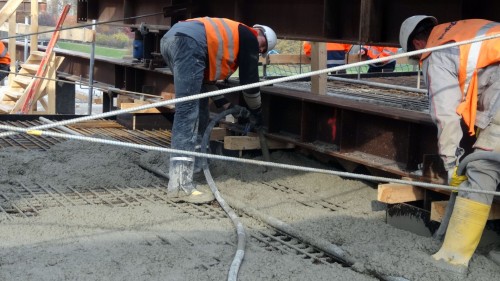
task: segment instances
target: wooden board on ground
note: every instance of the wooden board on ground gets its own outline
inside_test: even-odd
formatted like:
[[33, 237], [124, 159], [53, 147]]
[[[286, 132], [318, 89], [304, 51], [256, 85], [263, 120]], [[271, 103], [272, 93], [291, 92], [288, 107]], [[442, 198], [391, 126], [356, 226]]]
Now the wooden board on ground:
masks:
[[223, 141], [225, 136], [227, 136], [228, 132], [229, 131], [225, 128], [219, 127], [214, 127], [211, 132], [210, 140], [217, 141]]
[[76, 129], [93, 128], [123, 128], [125, 127], [115, 121], [111, 120], [91, 120], [89, 121], [84, 121], [69, 125], [68, 126], [68, 127]]
[[[447, 208], [448, 201], [433, 201], [435, 202], [431, 202], [431, 213], [430, 220], [433, 221], [441, 222], [442, 219], [445, 212], [446, 206]], [[492, 207], [489, 215], [488, 220], [495, 220], [500, 219], [500, 204], [495, 202], [492, 205]]]
[[[252, 150], [261, 149], [259, 137], [257, 136], [225, 136], [224, 139], [224, 148], [228, 150]], [[270, 139], [267, 139], [267, 144], [269, 149], [289, 149], [296, 148], [294, 144], [282, 142]]]
[[[134, 111], [132, 113], [136, 114], [151, 113], [161, 113], [167, 111], [168, 109], [164, 107], [160, 107], [156, 108], [151, 108]], [[134, 102], [132, 103], [121, 103], [120, 106], [121, 109], [127, 109], [141, 106], [146, 104], [150, 104], [148, 102], [142, 103], [138, 102]]]
[[418, 187], [410, 185], [399, 184], [393, 183], [386, 184], [378, 184], [378, 191], [377, 200], [384, 203], [391, 204], [401, 203], [415, 201], [424, 199], [424, 193], [422, 189]]

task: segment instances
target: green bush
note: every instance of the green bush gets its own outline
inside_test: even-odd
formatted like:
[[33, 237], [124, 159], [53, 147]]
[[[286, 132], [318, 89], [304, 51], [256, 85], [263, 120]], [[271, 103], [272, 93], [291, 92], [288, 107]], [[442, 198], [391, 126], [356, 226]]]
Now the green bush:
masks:
[[101, 34], [99, 33], [97, 34], [96, 35], [96, 44], [101, 46], [105, 46], [117, 48], [123, 48], [128, 47], [131, 43], [130, 39], [129, 38], [126, 34], [122, 33], [116, 33], [110, 36], [105, 34]]

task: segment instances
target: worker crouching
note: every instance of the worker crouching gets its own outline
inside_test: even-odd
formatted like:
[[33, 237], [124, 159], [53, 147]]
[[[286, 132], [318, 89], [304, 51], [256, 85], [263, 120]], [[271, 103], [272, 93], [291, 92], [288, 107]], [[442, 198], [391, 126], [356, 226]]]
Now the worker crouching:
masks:
[[[238, 69], [240, 81], [242, 85], [255, 83], [259, 81], [258, 65], [259, 54], [265, 54], [276, 46], [277, 38], [275, 32], [269, 27], [262, 25], [247, 26], [241, 23], [229, 19], [204, 17], [191, 19], [177, 23], [162, 37], [160, 46], [162, 55], [173, 74], [176, 99], [199, 94], [202, 90], [203, 84], [209, 84], [214, 85], [215, 81], [227, 79]], [[208, 99], [201, 99], [176, 104], [172, 131], [171, 148], [178, 150], [194, 151], [196, 146], [200, 144], [201, 138], [208, 123]], [[204, 203], [214, 200], [213, 194], [209, 191], [205, 192], [197, 189], [193, 182], [193, 174], [198, 161], [194, 157], [181, 154], [171, 154], [169, 166], [169, 180], [167, 192], [172, 199], [195, 203]], [[246, 105], [254, 116], [253, 120], [262, 120], [260, 89], [256, 87], [242, 91]], [[223, 99], [217, 98], [217, 103], [227, 103]]]
[[[438, 129], [438, 143], [439, 151], [448, 172], [448, 184], [458, 186], [459, 192], [443, 244], [438, 252], [432, 256], [439, 266], [466, 275], [469, 262], [478, 245], [487, 221], [494, 195], [460, 191], [460, 187], [480, 190], [495, 191], [500, 181], [500, 162], [491, 160], [479, 160], [468, 163], [466, 167], [466, 177], [458, 177], [455, 171], [464, 150], [459, 147], [463, 134], [460, 123], [465, 122], [470, 136], [480, 132], [473, 147], [475, 151], [500, 152], [500, 39], [493, 39], [425, 53], [420, 56], [429, 94], [431, 116]], [[464, 20], [441, 24], [433, 16], [413, 16], [403, 21], [400, 31], [400, 43], [404, 51], [413, 51], [500, 33], [500, 23], [480, 19]], [[493, 250], [489, 255], [492, 260], [500, 264], [497, 251]]]

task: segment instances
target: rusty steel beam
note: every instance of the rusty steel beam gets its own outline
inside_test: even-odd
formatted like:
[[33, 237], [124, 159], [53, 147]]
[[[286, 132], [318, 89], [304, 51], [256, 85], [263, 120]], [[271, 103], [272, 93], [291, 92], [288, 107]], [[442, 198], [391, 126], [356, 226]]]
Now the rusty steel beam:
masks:
[[[483, 18], [500, 22], [500, 16], [497, 11], [500, 10], [500, 2], [492, 0], [444, 0], [440, 1], [428, 0], [326, 0], [255, 0], [251, 1], [239, 0], [178, 0], [164, 1], [144, 0], [140, 1], [126, 0], [87, 0], [78, 2], [78, 18], [82, 20], [89, 20], [96, 19], [100, 21], [114, 20], [128, 18], [122, 24], [138, 26], [142, 23], [163, 26], [167, 28], [173, 23], [183, 19], [202, 16], [223, 17], [231, 18], [251, 25], [258, 23], [265, 24], [273, 27], [280, 38], [301, 40], [330, 41], [391, 45], [398, 46], [399, 27], [403, 20], [411, 15], [420, 14], [434, 15], [442, 22], [471, 18]], [[166, 17], [158, 15], [145, 18], [131, 19], [129, 18], [161, 11], [168, 7], [185, 7], [185, 9]]]
[[411, 111], [374, 104], [360, 103], [346, 98], [314, 95], [308, 92], [297, 91], [275, 87], [264, 87], [260, 90], [263, 94], [264, 111], [269, 130], [269, 137], [293, 143], [297, 146], [400, 176], [410, 176], [410, 172], [418, 169], [417, 165], [423, 161], [423, 154], [437, 154], [436, 137], [436, 130], [428, 113]]

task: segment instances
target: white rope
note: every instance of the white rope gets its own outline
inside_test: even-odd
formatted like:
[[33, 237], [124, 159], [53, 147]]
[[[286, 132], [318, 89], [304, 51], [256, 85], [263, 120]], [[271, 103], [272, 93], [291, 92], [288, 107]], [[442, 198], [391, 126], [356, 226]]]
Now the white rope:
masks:
[[[252, 88], [285, 82], [309, 77], [334, 71], [343, 70], [349, 68], [387, 61], [404, 57], [408, 57], [434, 51], [472, 43], [496, 38], [500, 38], [500, 34], [494, 34], [496, 35], [484, 36], [480, 36], [473, 39], [452, 43], [430, 48], [418, 50], [410, 52], [397, 54], [392, 56], [370, 60], [329, 68], [319, 70], [301, 74], [263, 81], [251, 84], [243, 85], [215, 91], [193, 95], [191, 96], [164, 101], [139, 106], [133, 108], [123, 109], [105, 113], [65, 120], [49, 124], [32, 127], [29, 129], [34, 129], [41, 130], [51, 128], [58, 126], [63, 126], [80, 122], [109, 117], [140, 110], [165, 106], [188, 101], [216, 96], [234, 92], [246, 90]], [[15, 134], [14, 132], [6, 132], [0, 134], [0, 137], [3, 137]]]
[[[403, 57], [408, 57], [434, 51], [491, 39], [499, 38], [500, 34], [477, 37], [473, 39], [443, 45], [435, 47], [398, 54], [391, 56], [344, 65], [270, 80], [204, 93], [194, 95], [140, 106], [133, 108], [125, 109], [99, 114], [66, 120], [28, 128], [19, 128], [11, 126], [0, 125], [0, 129], [8, 130], [9, 132], [0, 133], [0, 137], [10, 136], [19, 133], [27, 133], [39, 136], [43, 135], [71, 139], [142, 149], [172, 153], [178, 153], [186, 155], [238, 162], [257, 165], [295, 170], [309, 172], [322, 173], [377, 182], [390, 182], [451, 191], [457, 191], [457, 189], [446, 185], [433, 184], [424, 182], [408, 181], [396, 179], [364, 175], [296, 166], [248, 159], [244, 159], [179, 150], [120, 142], [80, 136], [75, 136], [53, 132], [41, 131], [42, 130], [96, 119], [109, 117], [140, 110], [169, 105], [204, 98], [240, 91], [252, 88], [290, 81], [354, 67], [391, 60]], [[462, 188], [463, 191], [499, 196], [500, 192], [475, 190], [474, 189]]]
[[[196, 152], [186, 151], [168, 148], [144, 145], [90, 137], [73, 135], [53, 132], [48, 131], [34, 130], [27, 128], [20, 128], [12, 126], [0, 125], [0, 130], [10, 130], [21, 133], [27, 133], [36, 136], [47, 136], [77, 140], [132, 148], [162, 152], [182, 154], [197, 157], [202, 157], [210, 159], [222, 160], [256, 165], [300, 171], [326, 174], [371, 181], [378, 182], [387, 182], [404, 184], [450, 191], [457, 191], [457, 188], [444, 185], [413, 181], [409, 181], [383, 177], [379, 177], [345, 172], [322, 169], [298, 166], [294, 165], [284, 164], [262, 161], [251, 159], [238, 158], [219, 155], [207, 154]], [[500, 196], [500, 192], [479, 190], [467, 188], [460, 188], [461, 191]]]

